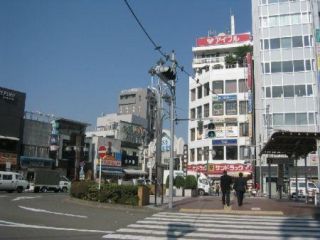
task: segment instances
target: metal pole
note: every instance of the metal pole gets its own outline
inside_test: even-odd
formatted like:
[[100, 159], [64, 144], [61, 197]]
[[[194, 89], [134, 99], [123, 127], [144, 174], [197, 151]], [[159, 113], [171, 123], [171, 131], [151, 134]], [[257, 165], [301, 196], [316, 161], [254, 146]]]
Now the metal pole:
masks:
[[174, 154], [174, 95], [172, 92], [171, 101], [171, 106], [170, 104], [171, 109], [170, 113], [171, 123], [171, 133], [170, 131], [171, 139], [171, 148], [170, 155], [169, 174], [169, 208], [171, 209], [173, 206], [173, 172]]
[[269, 174], [268, 179], [269, 179], [268, 186], [269, 189], [268, 190], [269, 199], [271, 199], [271, 164], [269, 161], [268, 166], [268, 176]]
[[101, 158], [99, 158], [99, 184], [98, 188], [100, 192], [101, 186], [101, 174], [102, 170], [101, 163]]
[[305, 189], [306, 195], [305, 202], [308, 203], [308, 193], [307, 178], [307, 156], [305, 156], [304, 159], [304, 164], [305, 164], [304, 168], [305, 182]]

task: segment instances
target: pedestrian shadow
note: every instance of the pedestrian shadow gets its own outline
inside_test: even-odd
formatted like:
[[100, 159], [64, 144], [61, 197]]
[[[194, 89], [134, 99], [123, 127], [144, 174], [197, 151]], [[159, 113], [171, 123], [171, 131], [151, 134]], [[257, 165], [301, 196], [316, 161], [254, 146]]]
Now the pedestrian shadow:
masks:
[[192, 232], [196, 231], [196, 228], [193, 226], [189, 224], [171, 223], [168, 225], [167, 234], [167, 239], [178, 239], [185, 236], [186, 235]]

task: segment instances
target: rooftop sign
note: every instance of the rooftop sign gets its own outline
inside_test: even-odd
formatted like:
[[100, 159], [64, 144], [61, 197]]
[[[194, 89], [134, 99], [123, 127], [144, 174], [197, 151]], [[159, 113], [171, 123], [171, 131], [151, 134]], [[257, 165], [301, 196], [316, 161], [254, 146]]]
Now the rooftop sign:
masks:
[[209, 46], [218, 45], [225, 45], [229, 44], [238, 43], [249, 41], [251, 40], [251, 36], [250, 33], [242, 33], [244, 34], [231, 35], [213, 36], [198, 38], [196, 43], [197, 47]]

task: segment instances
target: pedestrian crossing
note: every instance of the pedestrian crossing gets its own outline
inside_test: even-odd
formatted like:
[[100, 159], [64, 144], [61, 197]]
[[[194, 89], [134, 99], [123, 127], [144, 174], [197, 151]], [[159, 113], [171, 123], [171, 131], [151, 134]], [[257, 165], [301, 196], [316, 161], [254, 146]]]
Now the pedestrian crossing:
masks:
[[153, 215], [128, 226], [124, 228], [119, 229], [113, 233], [102, 236], [105, 239], [126, 239], [139, 240], [143, 239], [147, 240], [184, 239], [258, 239], [264, 240], [293, 239], [320, 239], [320, 221], [309, 218], [295, 218], [271, 216], [259, 216], [223, 214], [213, 214], [199, 213], [199, 214], [175, 212], [160, 212]]

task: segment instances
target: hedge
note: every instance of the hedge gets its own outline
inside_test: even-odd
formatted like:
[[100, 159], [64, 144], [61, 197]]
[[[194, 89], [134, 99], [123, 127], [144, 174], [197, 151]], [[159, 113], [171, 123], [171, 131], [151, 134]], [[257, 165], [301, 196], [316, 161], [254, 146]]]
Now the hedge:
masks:
[[92, 181], [81, 181], [79, 182], [73, 182], [71, 186], [70, 193], [71, 197], [79, 198], [84, 200], [104, 202], [108, 203], [112, 203], [132, 205], [138, 205], [138, 186], [128, 185], [118, 185], [113, 183], [101, 184], [100, 193], [98, 188], [98, 184]]

